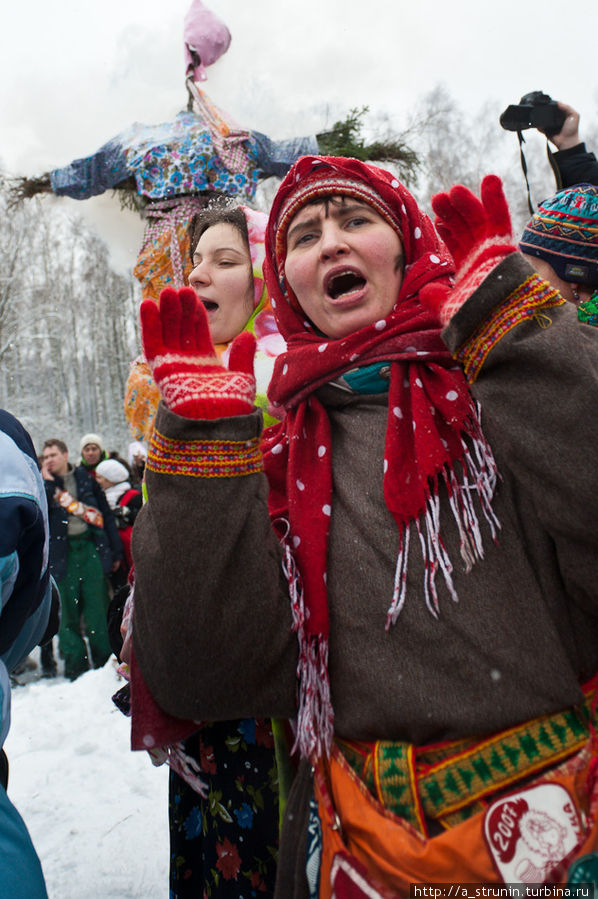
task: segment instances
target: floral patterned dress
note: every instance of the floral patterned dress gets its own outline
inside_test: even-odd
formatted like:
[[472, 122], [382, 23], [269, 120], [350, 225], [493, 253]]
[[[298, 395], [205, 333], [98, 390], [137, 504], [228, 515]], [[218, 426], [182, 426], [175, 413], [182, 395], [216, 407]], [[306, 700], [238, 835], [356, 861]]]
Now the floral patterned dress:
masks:
[[170, 860], [170, 899], [244, 899], [273, 896], [278, 846], [278, 783], [272, 731], [269, 720], [243, 719], [235, 721], [209, 724], [185, 741], [185, 752], [201, 762], [201, 777], [208, 785], [208, 796], [205, 800], [174, 772], [170, 771], [169, 794]]

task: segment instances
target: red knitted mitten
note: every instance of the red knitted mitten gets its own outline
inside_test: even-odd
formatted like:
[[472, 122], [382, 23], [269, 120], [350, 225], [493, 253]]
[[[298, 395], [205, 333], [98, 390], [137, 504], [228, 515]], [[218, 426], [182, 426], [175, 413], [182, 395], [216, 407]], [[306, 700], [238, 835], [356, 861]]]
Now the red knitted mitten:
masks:
[[496, 175], [487, 175], [481, 183], [481, 201], [464, 185], [456, 185], [447, 193], [439, 193], [432, 198], [432, 206], [436, 214], [435, 227], [452, 253], [456, 267], [455, 285], [453, 289], [434, 284], [426, 285], [420, 293], [420, 301], [437, 313], [442, 324], [446, 324], [502, 259], [517, 249], [513, 241], [510, 216], [501, 181]]
[[183, 288], [178, 291], [168, 288], [161, 292], [158, 306], [153, 300], [144, 300], [140, 307], [142, 338], [144, 353], [166, 406], [180, 416], [195, 419], [213, 419], [250, 413], [253, 407], [256, 391], [253, 363], [255, 340], [252, 334], [244, 332], [236, 337], [231, 347], [229, 369], [224, 368], [216, 355], [210, 335], [207, 313], [191, 288]]

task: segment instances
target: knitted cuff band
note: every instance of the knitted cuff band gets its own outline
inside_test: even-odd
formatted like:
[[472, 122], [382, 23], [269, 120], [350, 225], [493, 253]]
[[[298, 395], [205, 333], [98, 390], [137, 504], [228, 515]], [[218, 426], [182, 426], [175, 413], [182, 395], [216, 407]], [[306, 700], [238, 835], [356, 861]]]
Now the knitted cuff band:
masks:
[[455, 357], [463, 366], [467, 380], [471, 384], [475, 381], [489, 353], [509, 331], [522, 322], [536, 317], [539, 327], [544, 327], [542, 316], [543, 309], [562, 305], [566, 302], [554, 288], [536, 274], [528, 278], [517, 290], [510, 294], [503, 303], [496, 308], [490, 320], [485, 322], [459, 350]]
[[263, 462], [259, 444], [259, 438], [243, 441], [178, 441], [168, 438], [154, 430], [150, 444], [146, 468], [150, 471], [163, 474], [210, 478], [244, 476], [256, 473], [263, 469]]

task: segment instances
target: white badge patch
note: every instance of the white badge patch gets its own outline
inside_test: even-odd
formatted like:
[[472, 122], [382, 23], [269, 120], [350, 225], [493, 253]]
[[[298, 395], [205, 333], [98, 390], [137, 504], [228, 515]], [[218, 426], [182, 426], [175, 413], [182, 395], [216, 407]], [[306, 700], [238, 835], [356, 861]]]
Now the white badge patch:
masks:
[[484, 835], [494, 861], [505, 883], [536, 884], [544, 882], [549, 872], [571, 852], [579, 842], [582, 834], [581, 819], [568, 791], [563, 786], [553, 783], [544, 783], [537, 786], [528, 788], [494, 802], [487, 810], [484, 821]]

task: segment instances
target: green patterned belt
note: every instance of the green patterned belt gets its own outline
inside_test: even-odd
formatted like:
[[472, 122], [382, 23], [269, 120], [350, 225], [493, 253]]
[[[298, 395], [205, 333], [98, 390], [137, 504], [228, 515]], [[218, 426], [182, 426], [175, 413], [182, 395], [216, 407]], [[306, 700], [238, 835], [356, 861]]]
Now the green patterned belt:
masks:
[[356, 773], [383, 806], [408, 821], [420, 831], [425, 832], [424, 817], [438, 820], [446, 826], [452, 826], [476, 813], [482, 807], [480, 800], [565, 759], [583, 747], [589, 736], [589, 719], [594, 693], [593, 688], [583, 706], [544, 716], [480, 740], [465, 740], [418, 748], [408, 743], [384, 741], [366, 743], [338, 740], [338, 745]]

